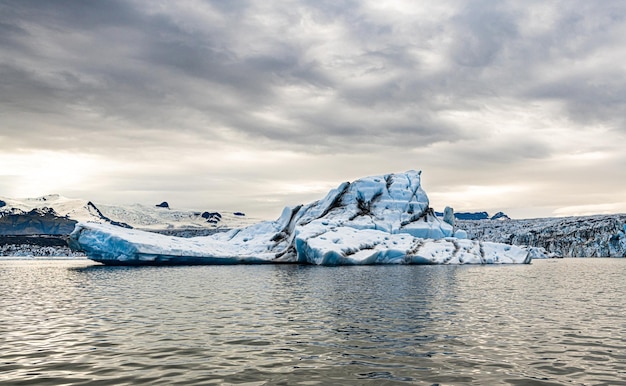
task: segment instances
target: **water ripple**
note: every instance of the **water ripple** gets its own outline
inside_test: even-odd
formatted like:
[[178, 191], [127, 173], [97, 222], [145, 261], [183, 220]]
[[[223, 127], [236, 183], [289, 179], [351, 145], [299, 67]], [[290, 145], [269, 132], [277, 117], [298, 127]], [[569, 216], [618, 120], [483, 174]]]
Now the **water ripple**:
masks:
[[626, 322], [623, 316], [623, 295], [626, 291], [626, 259], [566, 259], [516, 267], [344, 267], [328, 268], [296, 266], [156, 267], [138, 268], [104, 267], [85, 261], [0, 261], [0, 385], [241, 384], [247, 385], [398, 384], [481, 384], [548, 385], [626, 384]]

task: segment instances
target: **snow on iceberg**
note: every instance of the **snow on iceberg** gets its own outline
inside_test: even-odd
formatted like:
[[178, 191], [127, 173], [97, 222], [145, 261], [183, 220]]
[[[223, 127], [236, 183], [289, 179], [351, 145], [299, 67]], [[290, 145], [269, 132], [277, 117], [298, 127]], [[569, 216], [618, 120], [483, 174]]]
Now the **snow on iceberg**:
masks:
[[329, 192], [324, 199], [305, 205], [286, 208], [278, 219], [208, 236], [185, 239], [113, 226], [109, 224], [79, 223], [70, 235], [69, 244], [73, 249], [85, 252], [90, 259], [112, 265], [274, 263], [301, 263], [321, 265], [384, 264], [464, 264], [529, 263], [531, 258], [525, 248], [503, 244], [466, 240], [464, 231], [455, 231], [452, 225], [438, 219], [430, 208], [427, 196], [421, 187], [419, 170], [403, 173], [366, 177], [350, 183], [346, 182]]

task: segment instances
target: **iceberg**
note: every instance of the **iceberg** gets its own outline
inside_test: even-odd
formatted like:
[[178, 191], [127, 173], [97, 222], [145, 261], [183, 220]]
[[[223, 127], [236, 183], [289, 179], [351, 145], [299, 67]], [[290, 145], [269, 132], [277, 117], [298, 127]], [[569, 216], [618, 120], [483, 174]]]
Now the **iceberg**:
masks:
[[123, 228], [108, 224], [79, 222], [67, 240], [72, 250], [83, 251], [90, 259], [109, 265], [213, 264], [295, 263], [321, 265], [396, 264], [475, 264], [528, 263], [532, 260], [526, 248], [511, 245], [467, 239], [465, 232], [437, 218], [421, 185], [421, 171], [412, 171], [362, 178], [351, 183], [345, 182], [329, 192], [324, 198], [309, 204], [285, 208], [278, 219], [204, 237], [182, 238]]

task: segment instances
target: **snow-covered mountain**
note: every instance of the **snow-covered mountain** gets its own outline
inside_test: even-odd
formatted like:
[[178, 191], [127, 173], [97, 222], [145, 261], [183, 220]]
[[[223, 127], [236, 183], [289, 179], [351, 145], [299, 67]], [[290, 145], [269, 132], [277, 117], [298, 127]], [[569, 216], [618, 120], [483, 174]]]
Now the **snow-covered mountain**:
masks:
[[612, 215], [603, 215], [572, 217], [527, 219], [502, 219], [498, 221], [490, 220], [456, 220], [455, 226], [466, 231], [469, 238], [516, 245], [524, 245], [543, 248], [549, 253], [559, 257], [626, 257], [626, 214], [616, 214]]
[[125, 206], [96, 203], [88, 200], [68, 198], [55, 194], [33, 198], [27, 198], [19, 199], [0, 197], [0, 234], [69, 234], [77, 222], [88, 222], [109, 223], [129, 228], [135, 228], [155, 231], [208, 230], [238, 228], [258, 222], [258, 219], [251, 218], [240, 212], [224, 211], [191, 211], [172, 208], [164, 202], [159, 204], [151, 205], [134, 204]]

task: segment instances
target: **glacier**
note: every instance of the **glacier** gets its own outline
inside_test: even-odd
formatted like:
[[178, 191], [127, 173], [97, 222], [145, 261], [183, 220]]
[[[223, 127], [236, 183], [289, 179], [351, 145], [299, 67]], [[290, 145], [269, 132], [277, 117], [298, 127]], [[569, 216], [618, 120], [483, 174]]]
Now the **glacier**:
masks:
[[[605, 214], [601, 215], [528, 219], [481, 220], [456, 220], [456, 225], [464, 229], [467, 233], [469, 238], [507, 244], [528, 246], [531, 253], [538, 252], [532, 258], [553, 257], [626, 257], [626, 214]], [[544, 257], [540, 255], [542, 249]]]
[[412, 170], [407, 172], [367, 177], [341, 184], [322, 199], [309, 204], [286, 208], [277, 220], [258, 223], [246, 227], [208, 236], [185, 239], [100, 223], [80, 222], [69, 236], [68, 243], [73, 250], [82, 251], [92, 260], [111, 265], [210, 264], [294, 263], [322, 265], [395, 264], [481, 264], [530, 263], [531, 257], [527, 248], [498, 243], [469, 240], [465, 231], [457, 230], [451, 224], [441, 221], [430, 207], [427, 195], [421, 186], [421, 171]]

